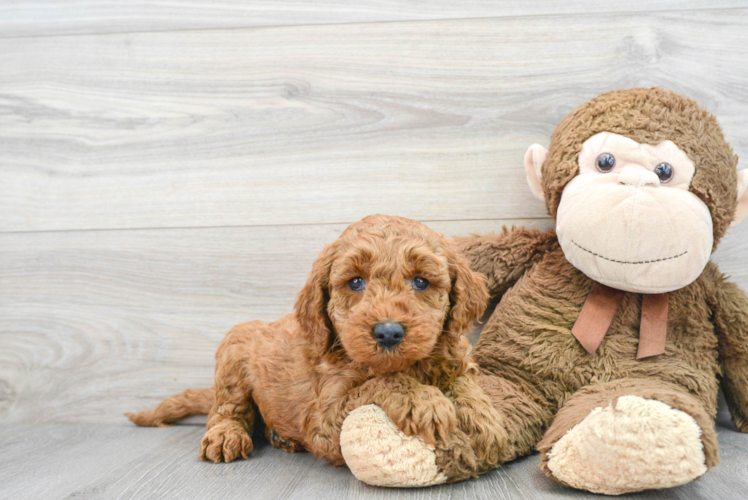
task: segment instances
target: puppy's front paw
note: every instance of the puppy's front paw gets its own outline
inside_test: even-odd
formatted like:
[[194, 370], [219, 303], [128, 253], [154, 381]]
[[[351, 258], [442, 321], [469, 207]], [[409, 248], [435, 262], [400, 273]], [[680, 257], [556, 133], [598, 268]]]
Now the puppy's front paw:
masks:
[[440, 470], [448, 477], [450, 482], [462, 480], [478, 476], [479, 468], [475, 453], [470, 440], [466, 434], [459, 429], [455, 429], [446, 439], [438, 441], [435, 448], [435, 453], [436, 463]]
[[215, 425], [208, 430], [201, 441], [199, 457], [204, 460], [209, 460], [215, 463], [223, 461], [228, 463], [239, 457], [246, 459], [253, 448], [252, 440], [241, 424], [235, 421], [224, 421]]
[[429, 386], [425, 395], [411, 400], [409, 406], [391, 407], [384, 408], [387, 414], [399, 429], [409, 436], [419, 436], [428, 444], [435, 445], [438, 440], [446, 440], [457, 427], [458, 422], [454, 405], [437, 389]]

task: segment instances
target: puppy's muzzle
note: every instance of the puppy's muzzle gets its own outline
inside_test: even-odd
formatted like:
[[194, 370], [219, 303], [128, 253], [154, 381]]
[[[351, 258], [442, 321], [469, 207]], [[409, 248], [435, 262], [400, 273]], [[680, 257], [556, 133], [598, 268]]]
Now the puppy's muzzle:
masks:
[[393, 322], [389, 322], [385, 323], [378, 323], [373, 330], [372, 335], [380, 346], [389, 349], [394, 347], [401, 342], [404, 336], [405, 330], [401, 323]]

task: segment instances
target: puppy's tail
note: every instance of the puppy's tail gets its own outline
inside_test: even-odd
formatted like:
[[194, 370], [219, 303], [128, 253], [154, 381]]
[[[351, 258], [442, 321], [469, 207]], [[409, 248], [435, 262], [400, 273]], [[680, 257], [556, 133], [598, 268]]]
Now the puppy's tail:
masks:
[[215, 400], [214, 388], [208, 388], [206, 389], [189, 389], [179, 394], [169, 397], [162, 402], [153, 410], [149, 410], [136, 413], [127, 413], [125, 414], [131, 421], [139, 426], [162, 427], [166, 427], [175, 422], [190, 416], [208, 414]]

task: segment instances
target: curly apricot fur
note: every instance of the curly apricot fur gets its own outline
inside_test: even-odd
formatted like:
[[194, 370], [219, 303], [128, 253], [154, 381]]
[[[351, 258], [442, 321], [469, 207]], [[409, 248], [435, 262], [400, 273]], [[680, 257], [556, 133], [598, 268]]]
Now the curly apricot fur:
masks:
[[[214, 389], [191, 390], [166, 400], [154, 410], [128, 416], [139, 425], [164, 425], [189, 415], [209, 412], [208, 429], [201, 445], [200, 457], [217, 462], [247, 457], [253, 446], [250, 437], [257, 407], [273, 446], [292, 452], [303, 448], [337, 465], [345, 464], [340, 449], [340, 430], [348, 413], [359, 406], [377, 403], [406, 435], [418, 435], [436, 448], [437, 462], [452, 481], [473, 476], [488, 462], [494, 462], [506, 440], [500, 418], [475, 380], [478, 371], [469, 358], [470, 345], [464, 333], [482, 314], [488, 298], [483, 276], [473, 272], [449, 240], [417, 222], [405, 218], [379, 215], [368, 217], [348, 227], [339, 239], [326, 247], [314, 263], [308, 281], [297, 297], [295, 312], [271, 324], [257, 321], [236, 325], [218, 346]], [[391, 350], [381, 348], [371, 334], [375, 324], [382, 322], [400, 322], [406, 330], [402, 342]], [[352, 291], [346, 284], [353, 277], [362, 277], [367, 284], [364, 291]], [[411, 280], [418, 275], [430, 281], [427, 290], [414, 290]]]

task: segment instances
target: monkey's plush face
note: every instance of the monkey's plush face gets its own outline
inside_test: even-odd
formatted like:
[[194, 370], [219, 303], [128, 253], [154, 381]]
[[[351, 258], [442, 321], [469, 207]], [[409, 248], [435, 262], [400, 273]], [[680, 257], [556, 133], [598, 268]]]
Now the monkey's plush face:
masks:
[[637, 88], [607, 92], [579, 106], [562, 119], [551, 137], [550, 151], [537, 144], [531, 145], [525, 156], [525, 171], [532, 192], [547, 204], [548, 214], [556, 218], [558, 239], [567, 259], [590, 278], [615, 288], [637, 293], [663, 293], [682, 288], [698, 278], [716, 245], [726, 231], [748, 217], [748, 169], [736, 169], [738, 160], [727, 142], [716, 119], [693, 100], [669, 90]]
[[640, 144], [632, 139], [604, 131], [584, 141], [579, 158], [579, 174], [564, 187], [557, 214], [557, 233], [560, 244], [569, 262], [594, 280], [617, 289], [641, 293], [661, 293], [682, 288], [693, 281], [701, 274], [709, 259], [713, 244], [712, 220], [708, 206], [688, 190], [696, 168], [687, 154], [669, 140], [656, 145]]

